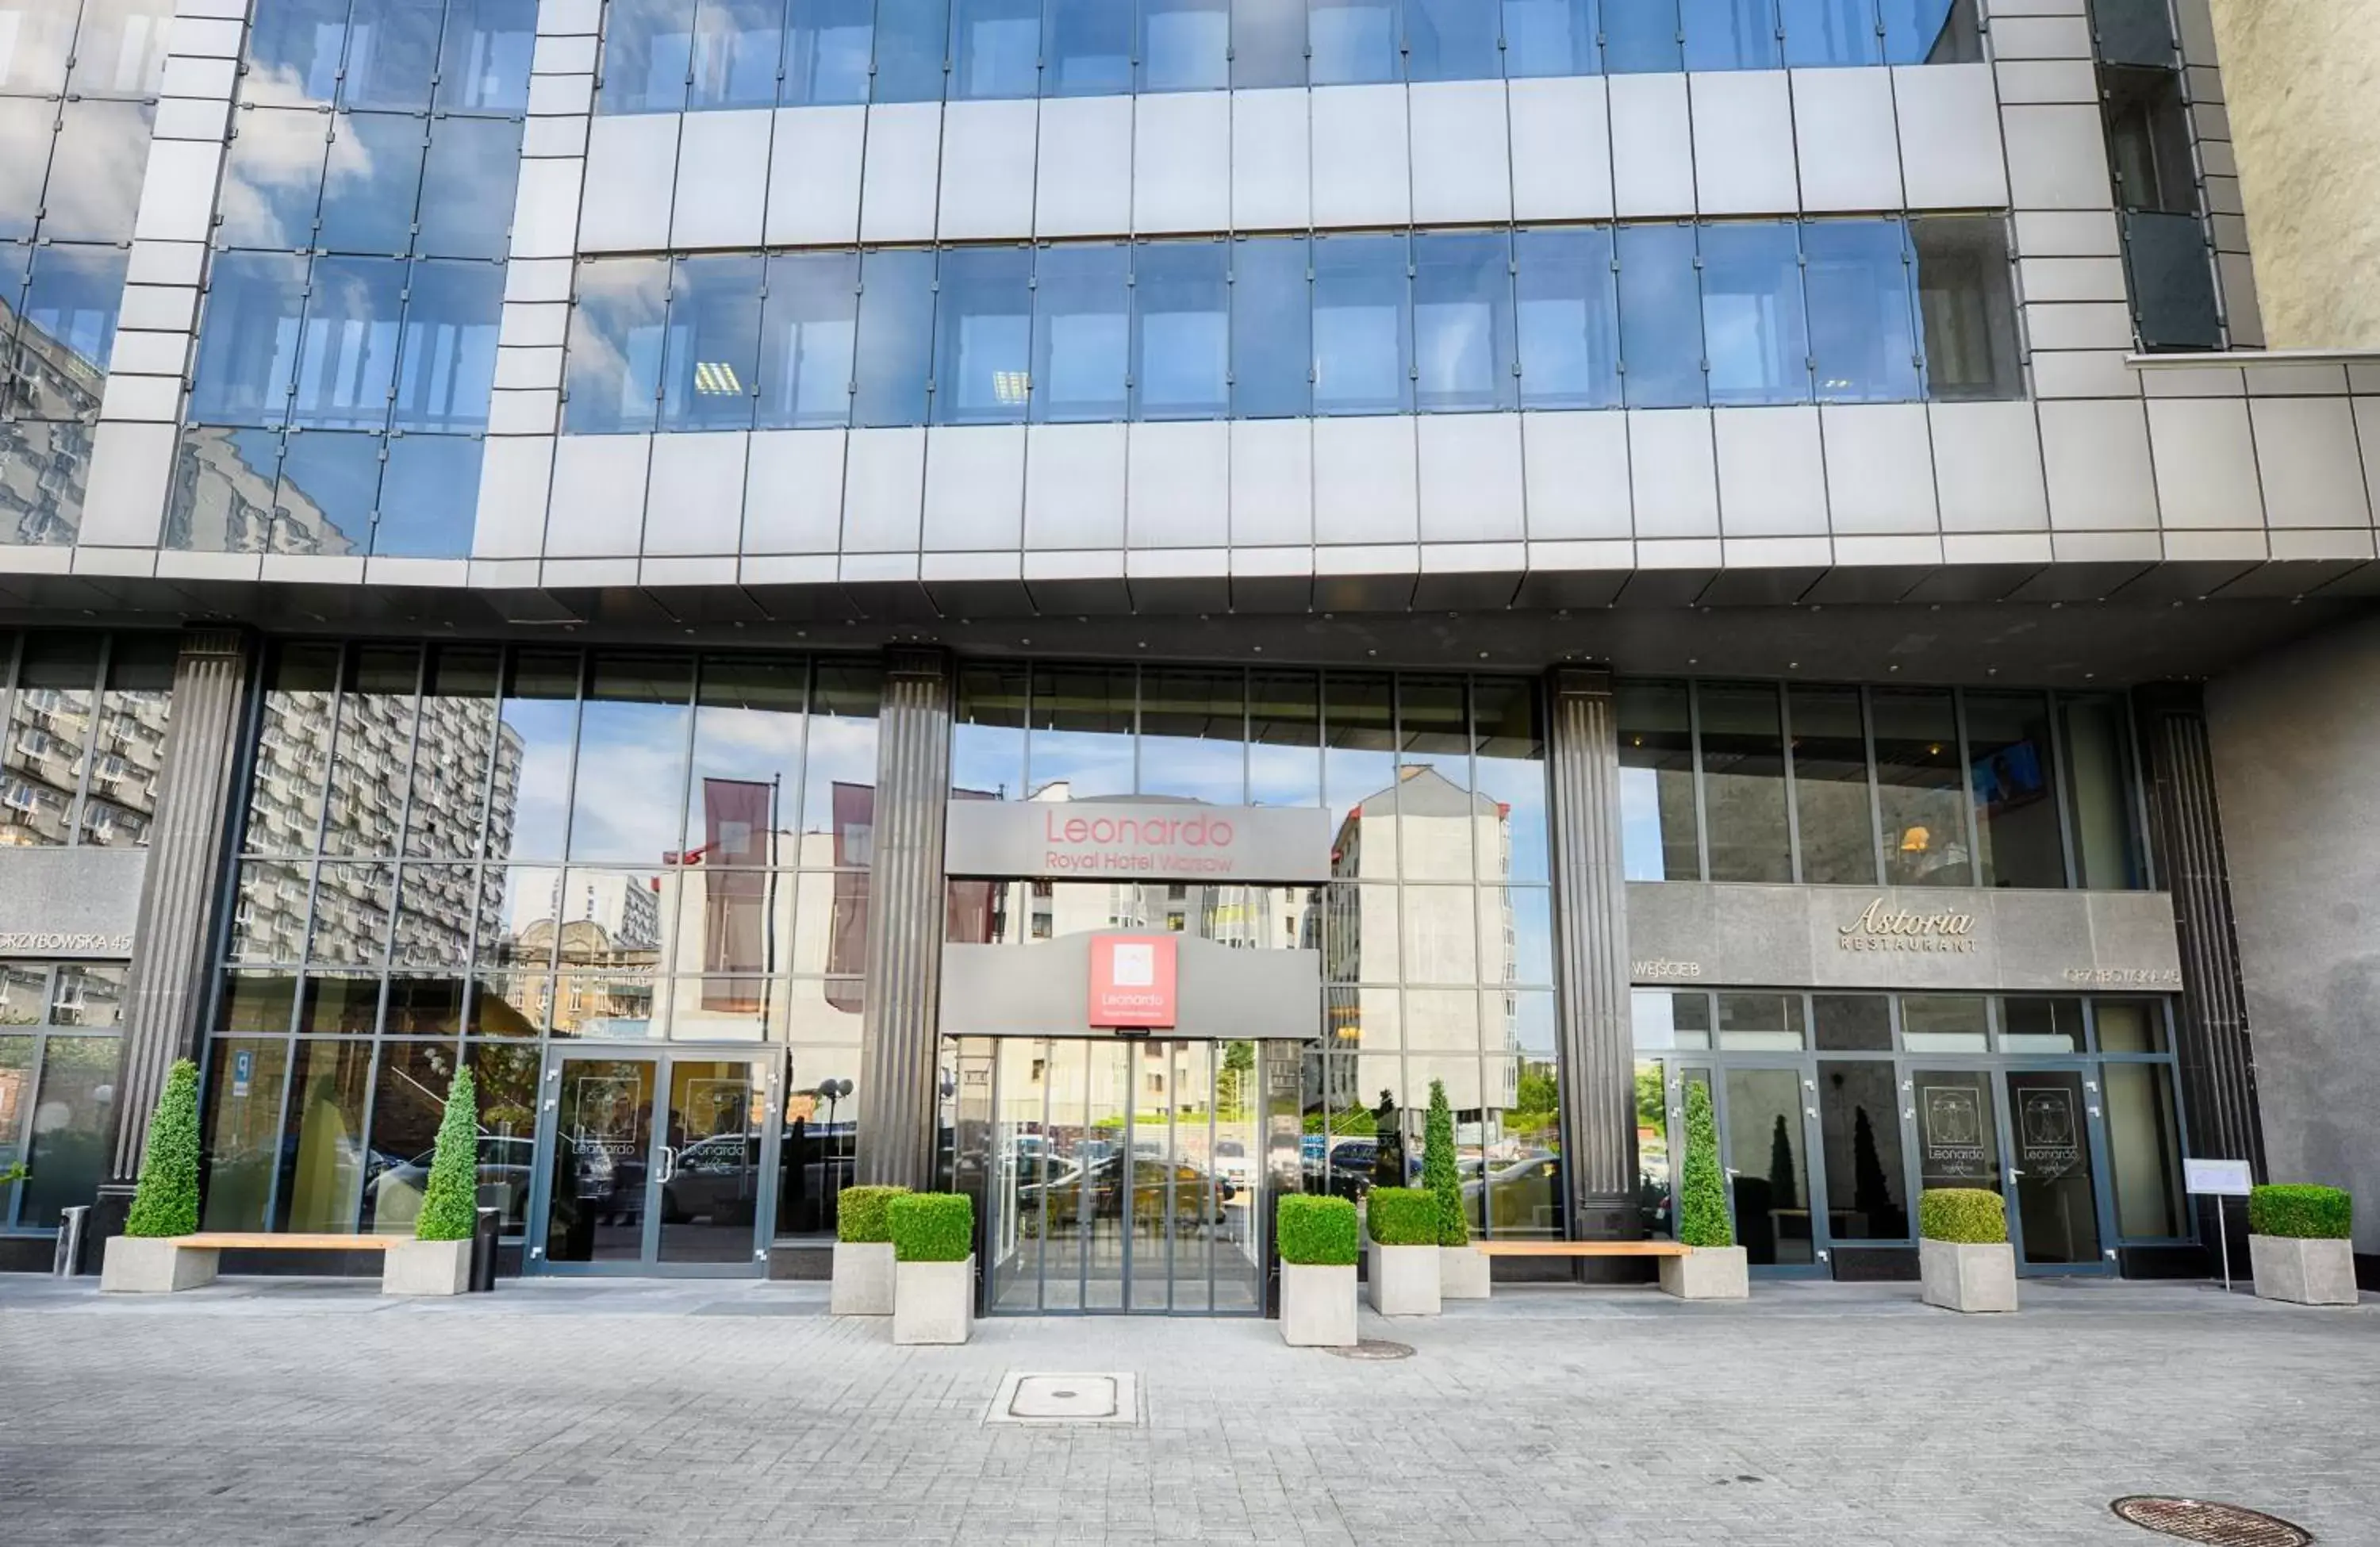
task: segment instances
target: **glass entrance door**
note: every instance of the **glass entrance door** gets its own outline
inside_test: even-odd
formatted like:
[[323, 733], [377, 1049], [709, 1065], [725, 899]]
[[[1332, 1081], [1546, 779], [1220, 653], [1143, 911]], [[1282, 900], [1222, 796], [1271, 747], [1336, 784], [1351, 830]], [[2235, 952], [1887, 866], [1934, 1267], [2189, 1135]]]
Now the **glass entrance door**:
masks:
[[2035, 1272], [2074, 1273], [2103, 1270], [2102, 1233], [2095, 1175], [2094, 1143], [2098, 1110], [2095, 1086], [2077, 1068], [2008, 1070], [2004, 1075], [2010, 1141], [2006, 1194], [2010, 1230], [2022, 1268]]
[[775, 1141], [775, 1061], [750, 1055], [707, 1056], [687, 1053], [608, 1054], [574, 1049], [550, 1057], [540, 1114], [544, 1154], [530, 1249], [531, 1268], [560, 1273], [751, 1274], [765, 1264]]
[[994, 1067], [992, 1181], [988, 1203], [989, 1310], [997, 1313], [1261, 1313], [1263, 1285], [1259, 1166], [1261, 1101], [1254, 1042], [1010, 1039], [1000, 1042]]

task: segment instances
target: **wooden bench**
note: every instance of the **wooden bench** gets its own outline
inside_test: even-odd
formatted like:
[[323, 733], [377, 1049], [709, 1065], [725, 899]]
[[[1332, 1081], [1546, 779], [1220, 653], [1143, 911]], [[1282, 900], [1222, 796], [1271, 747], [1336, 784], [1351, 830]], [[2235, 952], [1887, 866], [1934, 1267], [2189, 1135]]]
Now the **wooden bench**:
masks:
[[1664, 1240], [1605, 1241], [1491, 1240], [1472, 1242], [1473, 1249], [1488, 1256], [1542, 1257], [1631, 1257], [1654, 1258], [1687, 1256], [1693, 1249], [1680, 1242]]
[[222, 1250], [311, 1251], [367, 1251], [382, 1253], [409, 1236], [332, 1234], [216, 1232], [166, 1238], [158, 1244], [174, 1249], [176, 1259], [170, 1290], [198, 1287], [213, 1281], [217, 1273]]

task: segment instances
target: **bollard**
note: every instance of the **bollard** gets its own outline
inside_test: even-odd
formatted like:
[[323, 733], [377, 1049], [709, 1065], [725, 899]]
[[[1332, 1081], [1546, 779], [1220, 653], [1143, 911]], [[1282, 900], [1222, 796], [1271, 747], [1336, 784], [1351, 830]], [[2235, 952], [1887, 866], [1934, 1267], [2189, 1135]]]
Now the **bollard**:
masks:
[[55, 1244], [53, 1271], [55, 1276], [70, 1277], [77, 1274], [86, 1222], [91, 1212], [89, 1206], [72, 1206], [62, 1209]]
[[502, 1213], [497, 1208], [480, 1207], [477, 1211], [472, 1247], [468, 1291], [474, 1293], [492, 1292], [495, 1286], [496, 1264]]

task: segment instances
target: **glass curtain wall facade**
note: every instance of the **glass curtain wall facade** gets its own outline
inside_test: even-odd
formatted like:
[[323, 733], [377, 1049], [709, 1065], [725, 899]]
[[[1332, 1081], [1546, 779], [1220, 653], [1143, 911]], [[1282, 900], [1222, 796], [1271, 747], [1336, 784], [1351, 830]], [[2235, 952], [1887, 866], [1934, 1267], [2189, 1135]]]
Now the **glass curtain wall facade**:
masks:
[[212, 552], [459, 558], [469, 552], [525, 118], [536, 0], [258, 0], [226, 155], [195, 366], [168, 512], [165, 546]]
[[1328, 809], [1336, 823], [1332, 882], [1323, 888], [1048, 882], [953, 883], [949, 938], [1018, 945], [1091, 929], [1148, 928], [1195, 933], [1241, 948], [1314, 947], [1324, 955], [1325, 1021], [1304, 1056], [1304, 1186], [1361, 1199], [1377, 1179], [1399, 1185], [1419, 1175], [1421, 1126], [1432, 1081], [1442, 1081], [1455, 1114], [1467, 1205], [1483, 1233], [1560, 1235], [1559, 1104], [1544, 721], [1536, 680], [1454, 675], [989, 664], [962, 667], [953, 745], [953, 798], [1057, 802], [1123, 798]]
[[0, 847], [146, 847], [164, 771], [176, 649], [172, 636], [128, 633], [33, 631], [12, 640], [0, 635], [0, 656], [9, 663], [4, 687], [6, 745], [0, 751]]
[[2149, 885], [2125, 698], [2112, 694], [1760, 683], [1629, 681], [1617, 690], [1624, 862], [1628, 880], [1915, 886], [2135, 889]]
[[1714, 1099], [1737, 1235], [1755, 1266], [1857, 1275], [1863, 1249], [1914, 1248], [1914, 1196], [1928, 1187], [2002, 1190], [2022, 1264], [2038, 1270], [2090, 1271], [2112, 1264], [2119, 1248], [2175, 1246], [2192, 1230], [2180, 1175], [2183, 1145], [2168, 1002], [2149, 998], [1780, 991], [1638, 989], [1633, 996], [1640, 1217], [1652, 1234], [1674, 1233], [1674, 1155], [1682, 1152], [1684, 1087], [1701, 1082]]
[[1579, 75], [1966, 62], [1983, 57], [1974, 0], [612, 0], [598, 113], [671, 113], [733, 108], [1020, 98]]
[[21, 1163], [26, 1174], [15, 1183], [0, 1182], [0, 1234], [54, 1230], [63, 1208], [89, 1203], [105, 1174], [114, 1133], [114, 1090], [117, 1075], [125, 967], [113, 964], [20, 960], [0, 963], [0, 1175]]
[[2010, 398], [2022, 392], [2006, 222], [1987, 215], [1603, 225], [609, 258], [578, 264], [563, 427], [575, 433], [1111, 421]]
[[90, 467], [92, 430], [111, 358], [156, 98], [162, 80], [173, 0], [0, 0], [0, 543], [44, 545], [70, 544], [79, 530]]
[[[856, 1074], [880, 678], [873, 664], [787, 656], [289, 642], [273, 652], [261, 697], [225, 956], [210, 1022], [207, 1228], [408, 1229], [451, 1068], [467, 1058], [480, 1084], [483, 1182], [504, 1187], [507, 1235], [525, 1228], [540, 1080], [550, 1045], [730, 1043], [792, 1061], [794, 1087], [814, 1091]], [[831, 1191], [780, 1188], [787, 1233], [831, 1227]], [[832, 1138], [796, 1104], [788, 1165]], [[849, 1106], [842, 1105], [841, 1155], [848, 1162]]]

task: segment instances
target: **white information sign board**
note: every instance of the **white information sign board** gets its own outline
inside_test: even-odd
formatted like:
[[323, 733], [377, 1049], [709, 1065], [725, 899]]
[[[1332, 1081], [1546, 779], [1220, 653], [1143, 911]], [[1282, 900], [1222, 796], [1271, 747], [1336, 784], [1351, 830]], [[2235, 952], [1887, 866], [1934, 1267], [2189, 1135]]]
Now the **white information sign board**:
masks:
[[2250, 1162], [2230, 1160], [2184, 1159], [2185, 1188], [2189, 1194], [2226, 1197], [2247, 1197], [2252, 1189], [2252, 1176]]

